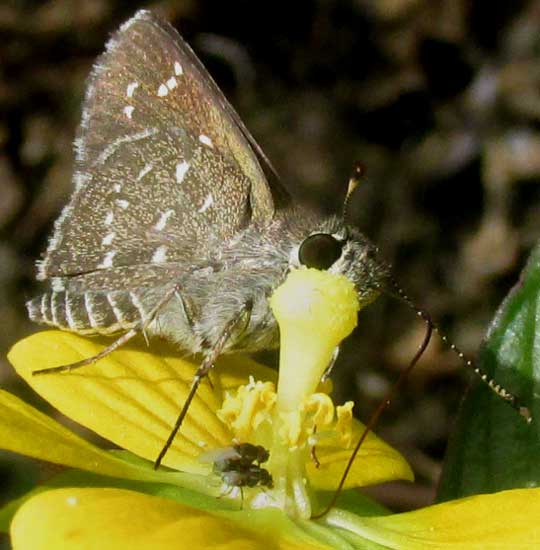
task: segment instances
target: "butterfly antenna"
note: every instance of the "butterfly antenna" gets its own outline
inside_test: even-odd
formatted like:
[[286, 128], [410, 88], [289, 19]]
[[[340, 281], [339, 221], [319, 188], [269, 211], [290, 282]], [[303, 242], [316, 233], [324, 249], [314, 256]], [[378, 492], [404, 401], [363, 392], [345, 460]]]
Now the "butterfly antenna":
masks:
[[[530, 411], [526, 406], [522, 405], [517, 397], [502, 386], [491, 376], [471, 360], [453, 343], [448, 338], [436, 325], [432, 323], [432, 330], [437, 333], [442, 341], [461, 359], [465, 366], [471, 370], [476, 375], [499, 397], [509, 404], [515, 410], [529, 423], [533, 420]], [[408, 305], [417, 315], [425, 320], [429, 315], [423, 310], [417, 307], [414, 303], [392, 277], [389, 277], [389, 281], [395, 293], [396, 297]]]
[[361, 180], [365, 176], [366, 170], [365, 165], [358, 161], [356, 161], [349, 179], [346, 196], [344, 201], [343, 206], [342, 214], [345, 221], [349, 218], [349, 208], [350, 202], [352, 197], [359, 185]]
[[348, 461], [337, 488], [328, 504], [323, 511], [315, 515], [310, 519], [319, 519], [326, 515], [335, 505], [340, 494], [343, 489], [344, 484], [355, 459], [363, 443], [366, 439], [368, 435], [374, 428], [383, 412], [390, 403], [404, 383], [410, 373], [415, 366], [427, 347], [429, 343], [433, 330], [434, 326], [428, 313], [423, 311], [421, 316], [426, 325], [426, 332], [423, 340], [416, 353], [405, 370], [402, 371], [397, 380], [391, 387], [369, 420]]

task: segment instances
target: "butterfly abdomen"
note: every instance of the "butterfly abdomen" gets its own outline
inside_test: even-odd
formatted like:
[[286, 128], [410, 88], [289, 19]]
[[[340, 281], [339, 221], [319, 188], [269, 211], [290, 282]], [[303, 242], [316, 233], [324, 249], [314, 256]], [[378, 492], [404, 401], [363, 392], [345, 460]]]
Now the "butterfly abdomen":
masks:
[[53, 290], [31, 300], [26, 303], [30, 319], [36, 322], [83, 334], [110, 334], [131, 329], [142, 321], [147, 312], [134, 292], [120, 291], [89, 291], [82, 293]]

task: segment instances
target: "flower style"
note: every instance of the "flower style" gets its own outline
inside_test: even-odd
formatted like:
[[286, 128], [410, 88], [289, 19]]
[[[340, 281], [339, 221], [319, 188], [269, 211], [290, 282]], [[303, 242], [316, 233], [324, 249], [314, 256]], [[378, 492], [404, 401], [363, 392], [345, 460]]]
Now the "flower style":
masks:
[[[135, 347], [127, 347], [88, 367], [66, 374], [31, 377], [32, 370], [70, 363], [97, 353], [104, 346], [97, 341], [58, 331], [41, 332], [16, 344], [8, 356], [20, 375], [61, 412], [112, 442], [125, 451], [105, 451], [89, 443], [7, 392], [0, 392], [0, 445], [5, 449], [73, 468], [0, 510], [0, 523], [10, 529], [14, 550], [72, 548], [276, 548], [491, 548], [540, 542], [540, 534], [533, 531], [526, 516], [540, 512], [540, 496], [536, 490], [517, 490], [459, 500], [395, 516], [355, 492], [347, 491], [335, 509], [318, 521], [310, 519], [337, 485], [352, 450], [362, 431], [362, 425], [352, 419], [352, 403], [335, 406], [320, 381], [336, 346], [354, 327], [359, 306], [352, 285], [342, 276], [304, 269], [293, 272], [270, 300], [281, 331], [280, 372], [276, 387], [276, 373], [244, 357], [223, 357], [207, 383], [202, 384], [179, 433], [157, 472], [152, 466], [186, 395], [197, 363], [181, 359], [163, 343], [157, 356]], [[265, 447], [271, 456], [264, 465], [274, 478], [273, 487], [244, 488], [242, 492], [224, 485], [207, 458], [236, 442], [248, 442]], [[362, 447], [344, 487], [351, 488], [394, 479], [412, 479], [410, 468], [399, 454], [371, 433]]]

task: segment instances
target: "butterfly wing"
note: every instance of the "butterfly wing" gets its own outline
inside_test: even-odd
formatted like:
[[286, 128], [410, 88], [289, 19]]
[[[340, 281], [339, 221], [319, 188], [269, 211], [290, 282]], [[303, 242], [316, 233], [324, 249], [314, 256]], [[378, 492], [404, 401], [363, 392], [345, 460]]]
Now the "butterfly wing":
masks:
[[75, 192], [57, 222], [45, 258], [38, 266], [38, 279], [74, 277], [96, 272], [113, 274], [140, 265], [188, 267], [194, 258], [200, 259], [213, 244], [228, 239], [250, 224], [265, 225], [273, 218], [275, 205], [268, 183], [248, 140], [252, 140], [236, 114], [189, 47], [172, 27], [148, 11], [140, 11], [119, 29], [107, 45], [107, 49], [94, 67], [88, 86], [76, 148]]

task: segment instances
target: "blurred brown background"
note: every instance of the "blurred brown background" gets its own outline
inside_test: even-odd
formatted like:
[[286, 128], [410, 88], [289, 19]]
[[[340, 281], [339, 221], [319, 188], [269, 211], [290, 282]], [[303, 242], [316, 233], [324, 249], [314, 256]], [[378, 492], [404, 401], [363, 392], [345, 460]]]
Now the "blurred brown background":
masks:
[[[328, 210], [339, 210], [353, 162], [361, 159], [369, 174], [353, 205], [359, 225], [379, 246], [384, 257], [393, 264], [396, 278], [420, 306], [425, 307], [459, 346], [473, 357], [497, 305], [513, 284], [529, 250], [539, 235], [540, 193], [540, 1], [493, 2], [486, 0], [299, 0], [295, 2], [178, 0], [152, 2], [3, 0], [0, 4], [0, 320], [0, 374], [2, 385], [37, 404], [41, 403], [12, 373], [4, 354], [15, 341], [38, 328], [27, 321], [23, 301], [36, 292], [33, 263], [46, 246], [46, 238], [71, 189], [72, 140], [78, 123], [86, 76], [110, 33], [139, 7], [158, 8], [188, 40], [237, 109], [292, 191]], [[389, 489], [388, 501], [399, 507], [415, 507], [431, 500], [449, 432], [467, 381], [461, 363], [435, 340], [404, 390], [385, 414], [379, 431], [405, 453], [418, 472], [418, 486]], [[359, 416], [365, 420], [399, 371], [408, 363], [421, 339], [423, 327], [407, 307], [385, 297], [361, 313], [357, 334], [348, 341], [334, 375], [338, 397], [355, 399]], [[43, 473], [10, 455], [1, 455], [2, 499], [18, 492]]]

